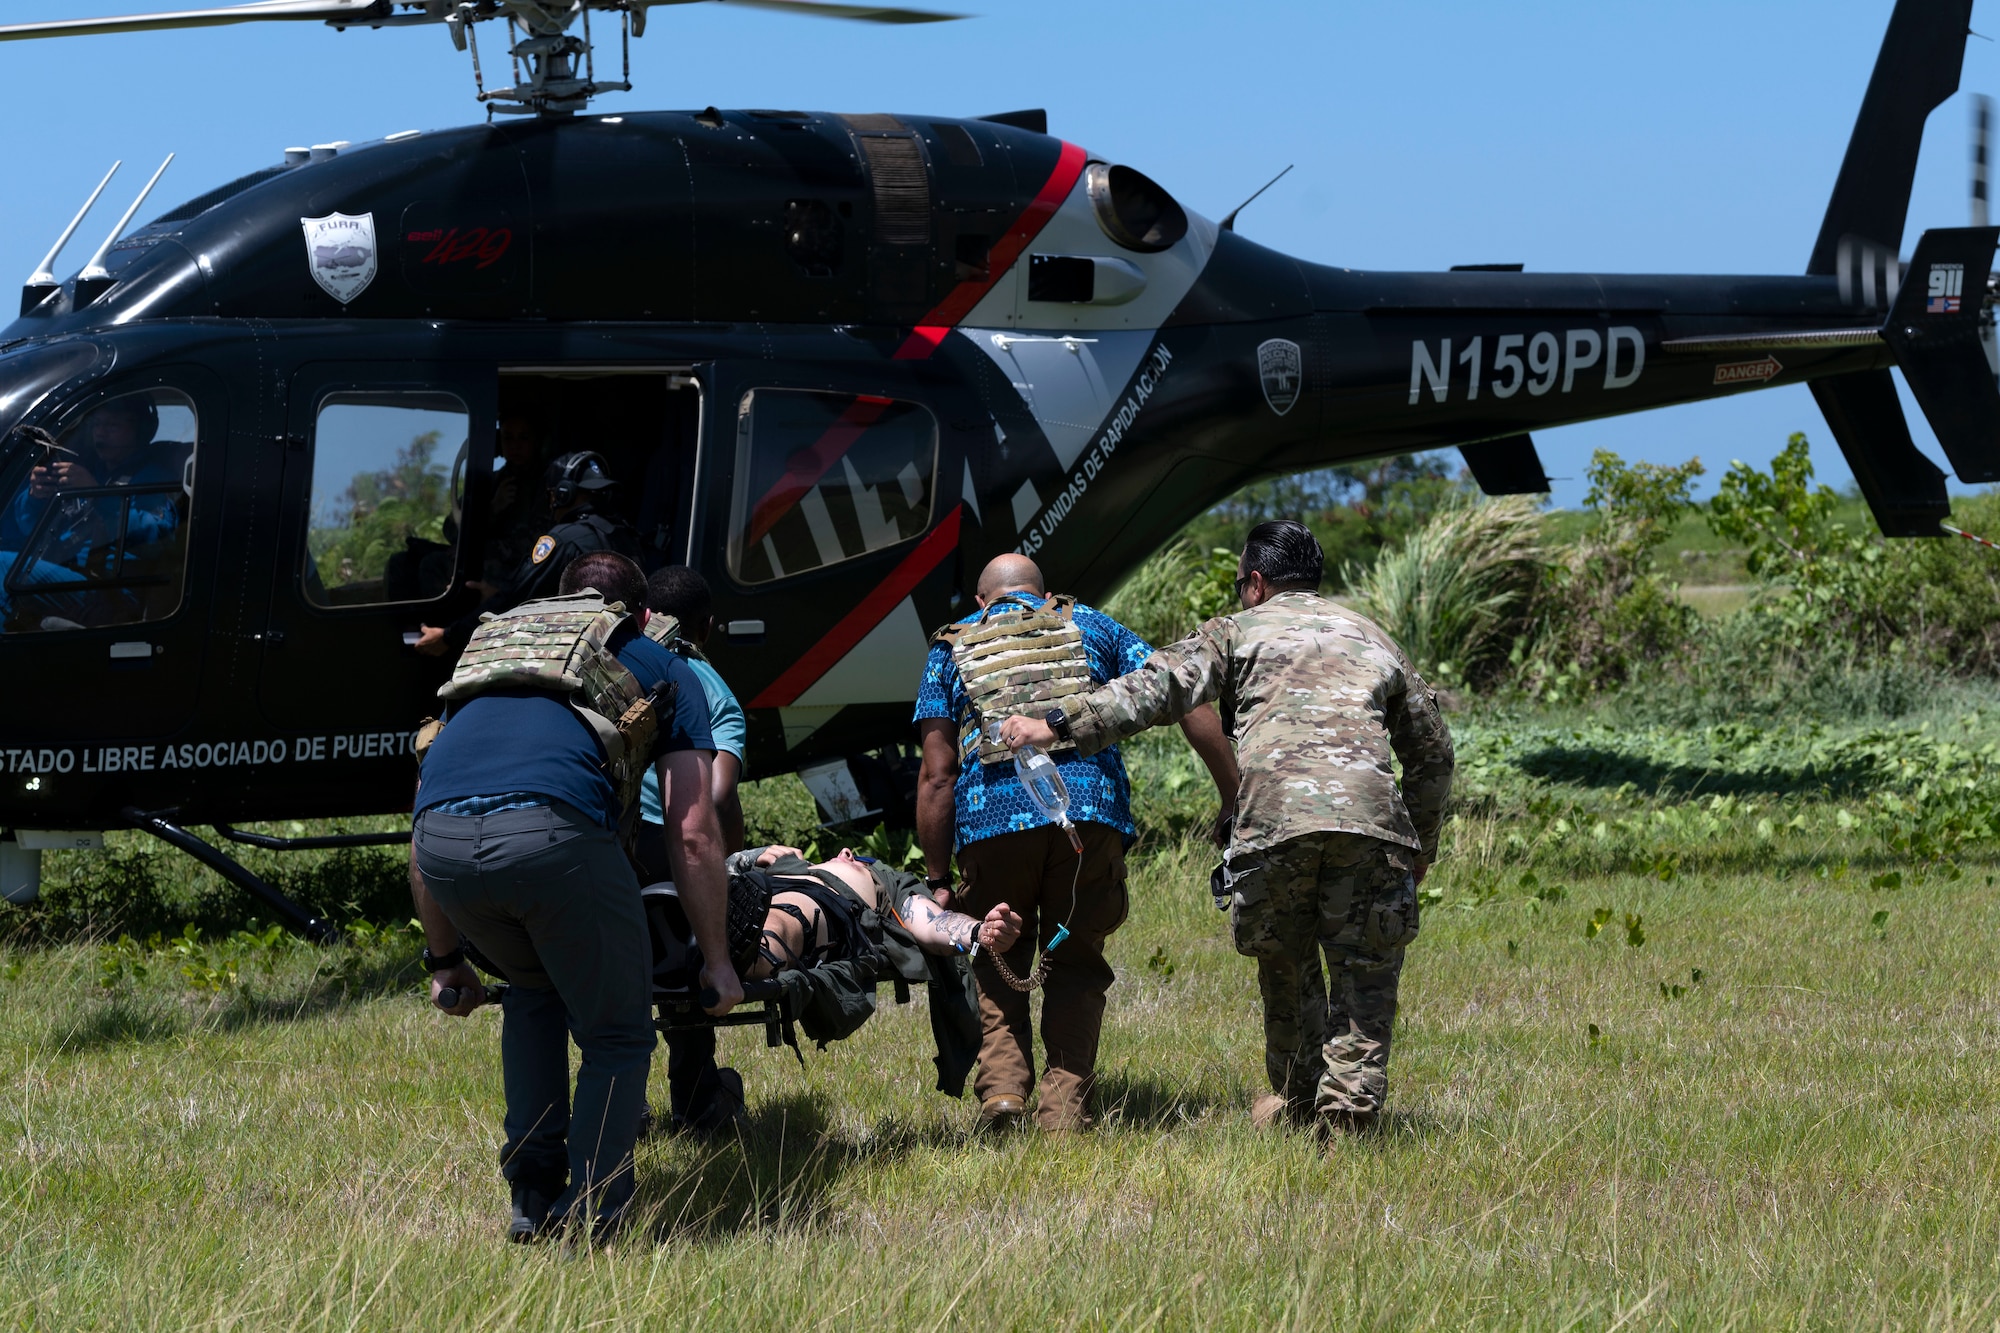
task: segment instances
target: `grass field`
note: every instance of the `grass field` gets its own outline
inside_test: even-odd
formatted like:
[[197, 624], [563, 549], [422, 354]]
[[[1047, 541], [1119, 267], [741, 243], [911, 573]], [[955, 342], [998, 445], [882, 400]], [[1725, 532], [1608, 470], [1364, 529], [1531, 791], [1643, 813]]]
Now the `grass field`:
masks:
[[[798, 1062], [739, 1029], [724, 1044], [749, 1085], [752, 1120], [739, 1141], [642, 1146], [643, 1227], [606, 1250], [514, 1249], [499, 1242], [506, 1198], [494, 1170], [500, 1100], [494, 1014], [449, 1021], [420, 1004], [408, 938], [393, 934], [324, 952], [267, 934], [118, 947], [70, 941], [0, 955], [0, 1050], [10, 1142], [0, 1161], [9, 1237], [0, 1254], [0, 1324], [26, 1328], [264, 1329], [837, 1328], [1989, 1327], [2000, 1321], [1999, 922], [1987, 790], [2000, 717], [1977, 697], [1886, 728], [1623, 731], [1585, 717], [1460, 717], [1464, 797], [1409, 957], [1385, 1131], [1329, 1144], [1252, 1130], [1246, 1104], [1262, 1083], [1255, 986], [1205, 894], [1207, 853], [1162, 831], [1199, 803], [1173, 741], [1134, 754], [1150, 840], [1134, 863], [1133, 918], [1113, 942], [1118, 973], [1102, 1060], [1103, 1125], [1080, 1138], [976, 1137], [970, 1107], [932, 1093], [923, 1002], [884, 1009], [856, 1038]], [[790, 788], [771, 783], [752, 800], [752, 822], [791, 818]]]

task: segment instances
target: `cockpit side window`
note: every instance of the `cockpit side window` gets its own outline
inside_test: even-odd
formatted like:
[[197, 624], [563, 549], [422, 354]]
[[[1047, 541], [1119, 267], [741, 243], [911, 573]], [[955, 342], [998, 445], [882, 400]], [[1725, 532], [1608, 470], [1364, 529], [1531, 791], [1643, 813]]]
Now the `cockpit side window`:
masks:
[[171, 388], [156, 388], [106, 399], [54, 437], [44, 437], [18, 452], [0, 483], [0, 633], [56, 632], [164, 620], [180, 607], [183, 592], [198, 423], [193, 400]]
[[316, 412], [303, 579], [307, 596], [316, 606], [335, 607], [435, 600], [450, 592], [457, 567], [469, 430], [469, 410], [456, 396], [436, 391], [338, 392], [323, 398]]
[[768, 582], [853, 559], [917, 537], [929, 526], [935, 491], [938, 433], [935, 417], [921, 405], [868, 395], [761, 389], [745, 394], [739, 406], [738, 459], [729, 548], [731, 574], [745, 585]]

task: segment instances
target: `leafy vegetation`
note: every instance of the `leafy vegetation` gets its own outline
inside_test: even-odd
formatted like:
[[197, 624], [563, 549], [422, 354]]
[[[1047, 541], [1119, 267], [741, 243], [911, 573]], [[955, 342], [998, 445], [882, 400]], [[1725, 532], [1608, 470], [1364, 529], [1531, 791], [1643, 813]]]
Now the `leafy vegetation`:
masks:
[[445, 541], [444, 526], [450, 513], [450, 479], [445, 466], [435, 458], [441, 435], [435, 430], [422, 433], [399, 451], [391, 468], [355, 474], [349, 487], [325, 510], [315, 509], [315, 522], [308, 534], [308, 547], [325, 586], [330, 589], [383, 578], [392, 557], [404, 551], [412, 538], [436, 544]]
[[1440, 508], [1467, 493], [1469, 483], [1459, 476], [1458, 457], [1454, 451], [1393, 457], [1334, 467], [1255, 483], [1236, 492], [1191, 523], [1182, 536], [1195, 551], [1226, 550], [1232, 563], [1251, 527], [1272, 518], [1294, 518], [1309, 524], [1322, 542], [1336, 591], [1343, 570], [1368, 566], [1378, 554], [1420, 528]]
[[1238, 554], [1236, 550], [1219, 547], [1202, 550], [1190, 539], [1182, 536], [1146, 562], [1106, 602], [1102, 610], [1157, 647], [1177, 641], [1209, 618], [1238, 609], [1234, 588]]

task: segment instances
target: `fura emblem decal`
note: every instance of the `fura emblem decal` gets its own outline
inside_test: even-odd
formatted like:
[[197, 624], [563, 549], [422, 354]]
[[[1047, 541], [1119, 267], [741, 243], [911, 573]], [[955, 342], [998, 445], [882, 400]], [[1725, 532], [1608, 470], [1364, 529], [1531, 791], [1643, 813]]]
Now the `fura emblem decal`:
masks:
[[311, 275], [318, 285], [342, 305], [349, 304], [370, 285], [377, 273], [377, 243], [372, 213], [356, 216], [334, 213], [321, 218], [301, 218]]
[[1302, 356], [1298, 344], [1284, 339], [1271, 339], [1260, 344], [1257, 350], [1258, 369], [1263, 392], [1268, 404], [1277, 415], [1283, 416], [1294, 406], [1300, 394], [1302, 373]]

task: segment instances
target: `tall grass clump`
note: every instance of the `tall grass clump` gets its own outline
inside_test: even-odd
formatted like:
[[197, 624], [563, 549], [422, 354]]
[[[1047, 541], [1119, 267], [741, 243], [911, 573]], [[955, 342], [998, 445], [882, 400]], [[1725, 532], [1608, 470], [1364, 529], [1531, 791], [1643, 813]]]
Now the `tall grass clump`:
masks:
[[1541, 517], [1531, 497], [1507, 497], [1483, 502], [1461, 498], [1442, 507], [1427, 524], [1381, 554], [1371, 568], [1346, 567], [1342, 576], [1351, 594], [1403, 648], [1425, 673], [1444, 683], [1489, 680], [1503, 664], [1529, 620], [1536, 592], [1549, 568], [1551, 556], [1541, 537]]

